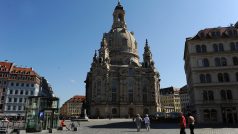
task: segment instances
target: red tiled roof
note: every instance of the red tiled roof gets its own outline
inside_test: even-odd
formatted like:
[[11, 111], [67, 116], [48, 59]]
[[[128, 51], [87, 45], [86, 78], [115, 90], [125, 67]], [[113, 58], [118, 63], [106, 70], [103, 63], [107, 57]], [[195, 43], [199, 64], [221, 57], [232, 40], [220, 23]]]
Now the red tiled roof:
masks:
[[205, 39], [220, 38], [236, 37], [238, 37], [238, 28], [234, 27], [235, 26], [232, 26], [228, 27], [223, 27], [211, 28], [207, 28], [203, 30], [201, 30], [190, 40]]
[[[0, 69], [1, 67], [0, 71], [4, 72], [9, 72], [12, 67], [13, 63], [9, 62], [0, 62]], [[3, 68], [7, 70], [4, 71]]]
[[[7, 73], [13, 74], [17, 74], [28, 75], [40, 77], [32, 68], [20, 67], [15, 66], [14, 63], [10, 62], [0, 62], [0, 69], [1, 67], [0, 71], [4, 72], [9, 72]], [[4, 71], [3, 68], [6, 68], [6, 70]]]
[[74, 96], [67, 101], [68, 102], [83, 102], [85, 100], [85, 96], [81, 96], [78, 95]]

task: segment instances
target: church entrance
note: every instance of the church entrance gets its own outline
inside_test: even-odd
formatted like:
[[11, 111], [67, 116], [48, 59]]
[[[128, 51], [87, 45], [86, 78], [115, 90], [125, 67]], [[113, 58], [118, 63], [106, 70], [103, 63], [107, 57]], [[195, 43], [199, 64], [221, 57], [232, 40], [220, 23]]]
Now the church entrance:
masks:
[[129, 118], [135, 117], [134, 116], [134, 109], [133, 108], [129, 108], [128, 112], [129, 116]]

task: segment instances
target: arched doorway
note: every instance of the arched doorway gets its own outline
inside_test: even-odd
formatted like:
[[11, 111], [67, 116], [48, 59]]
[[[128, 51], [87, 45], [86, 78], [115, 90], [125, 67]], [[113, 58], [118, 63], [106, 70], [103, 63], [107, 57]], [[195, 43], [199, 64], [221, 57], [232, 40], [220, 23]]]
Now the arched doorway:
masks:
[[129, 118], [132, 118], [134, 115], [134, 109], [133, 108], [129, 108], [128, 113], [129, 114]]
[[100, 112], [98, 108], [95, 109], [95, 114], [96, 118], [99, 118], [100, 116]]

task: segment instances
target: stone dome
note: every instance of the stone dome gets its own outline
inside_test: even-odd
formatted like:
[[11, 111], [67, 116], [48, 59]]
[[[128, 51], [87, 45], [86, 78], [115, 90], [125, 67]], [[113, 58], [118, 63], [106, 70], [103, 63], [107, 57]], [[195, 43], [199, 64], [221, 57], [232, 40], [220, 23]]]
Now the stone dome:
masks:
[[118, 28], [111, 30], [109, 33], [110, 36], [109, 41], [109, 49], [110, 51], [114, 51], [115, 49], [115, 51], [126, 52], [132, 53], [136, 55], [137, 55], [137, 43], [132, 33], [123, 28]]

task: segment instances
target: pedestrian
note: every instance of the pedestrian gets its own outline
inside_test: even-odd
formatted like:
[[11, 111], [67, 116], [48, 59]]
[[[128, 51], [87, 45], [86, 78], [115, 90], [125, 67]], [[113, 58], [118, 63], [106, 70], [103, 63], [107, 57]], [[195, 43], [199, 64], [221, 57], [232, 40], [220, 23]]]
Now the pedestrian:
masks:
[[141, 125], [142, 119], [138, 113], [136, 119], [135, 117], [135, 121], [137, 128], [137, 132], [139, 132], [141, 128]]
[[185, 130], [186, 126], [186, 120], [182, 112], [179, 113], [180, 119], [180, 134], [186, 134]]
[[195, 120], [190, 111], [188, 114], [188, 123], [190, 130], [190, 134], [194, 134], [194, 126]]
[[75, 126], [76, 125], [72, 122], [70, 125], [72, 131], [73, 129], [74, 131]]
[[148, 116], [148, 114], [146, 114], [144, 120], [145, 126], [147, 131], [151, 130], [150, 129], [150, 120]]
[[70, 130], [65, 124], [65, 120], [64, 119], [60, 121], [62, 122], [60, 123], [63, 130], [64, 127], [69, 130]]

